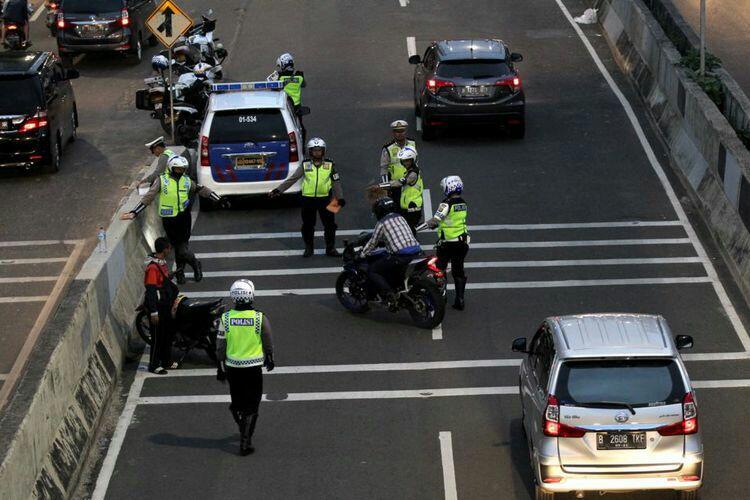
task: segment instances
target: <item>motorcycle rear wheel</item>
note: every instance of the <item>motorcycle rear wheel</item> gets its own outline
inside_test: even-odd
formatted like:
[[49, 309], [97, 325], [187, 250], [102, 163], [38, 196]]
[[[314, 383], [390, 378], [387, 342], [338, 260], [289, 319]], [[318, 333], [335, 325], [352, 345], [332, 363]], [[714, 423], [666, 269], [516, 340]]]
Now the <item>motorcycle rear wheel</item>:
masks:
[[408, 294], [416, 304], [408, 307], [409, 314], [417, 327], [428, 329], [432, 329], [440, 325], [444, 317], [445, 311], [445, 301], [440, 292], [435, 286], [428, 286], [416, 285]]
[[347, 310], [358, 314], [366, 312], [369, 308], [366, 294], [366, 290], [362, 289], [362, 284], [360, 278], [355, 274], [348, 271], [343, 271], [338, 277], [336, 283], [336, 294], [339, 301]]
[[140, 311], [136, 317], [135, 322], [136, 329], [139, 335], [146, 344], [152, 345], [153, 339], [151, 331], [151, 325], [149, 320], [149, 316], [148, 312], [144, 310], [145, 311]]

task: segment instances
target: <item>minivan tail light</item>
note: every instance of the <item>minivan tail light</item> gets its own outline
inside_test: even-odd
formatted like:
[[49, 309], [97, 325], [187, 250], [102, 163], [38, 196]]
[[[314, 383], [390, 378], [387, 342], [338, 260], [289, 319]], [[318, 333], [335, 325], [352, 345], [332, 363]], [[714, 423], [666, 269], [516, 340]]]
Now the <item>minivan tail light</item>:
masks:
[[697, 412], [697, 405], [694, 396], [692, 392], [688, 392], [683, 399], [683, 419], [673, 424], [669, 424], [658, 429], [659, 434], [663, 436], [673, 436], [694, 434], [698, 432], [699, 428]]
[[57, 21], [56, 21], [58, 29], [63, 29], [67, 26], [66, 25], [63, 12], [62, 11], [58, 11], [57, 17]]
[[289, 139], [289, 162], [295, 162], [299, 161], [299, 154], [297, 141], [295, 132], [291, 131], [288, 135]]
[[446, 87], [455, 87], [454, 83], [449, 81], [443, 80], [437, 78], [433, 78], [427, 80], [426, 84], [427, 90], [432, 93], [436, 93], [440, 89]]
[[19, 130], [22, 133], [31, 132], [48, 126], [47, 113], [44, 111], [38, 111], [38, 112], [24, 121]]
[[125, 27], [129, 25], [130, 23], [129, 17], [129, 13], [127, 9], [123, 9], [121, 12], [120, 22], [121, 26]]
[[553, 437], [578, 438], [585, 436], [586, 430], [576, 427], [566, 425], [559, 422], [559, 418], [560, 410], [558, 401], [554, 395], [550, 395], [544, 412], [543, 431], [545, 435]]
[[210, 167], [209, 156], [209, 141], [207, 136], [202, 135], [200, 141], [200, 163], [201, 167]]
[[517, 75], [511, 75], [495, 82], [494, 86], [507, 86], [511, 88], [514, 93], [520, 90], [522, 85], [521, 78]]

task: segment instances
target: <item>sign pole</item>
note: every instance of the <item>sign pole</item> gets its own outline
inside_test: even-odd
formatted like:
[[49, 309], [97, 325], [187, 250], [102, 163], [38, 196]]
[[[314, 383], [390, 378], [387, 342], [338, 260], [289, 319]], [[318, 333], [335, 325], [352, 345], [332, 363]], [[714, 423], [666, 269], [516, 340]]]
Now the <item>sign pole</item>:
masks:
[[172, 48], [170, 45], [169, 50], [169, 73], [170, 95], [170, 117], [171, 143], [173, 145], [175, 145], [174, 103], [174, 84], [173, 80], [172, 59], [173, 55], [172, 52]]
[[701, 0], [700, 3], [700, 76], [705, 76], [705, 65], [706, 29], [706, 0]]

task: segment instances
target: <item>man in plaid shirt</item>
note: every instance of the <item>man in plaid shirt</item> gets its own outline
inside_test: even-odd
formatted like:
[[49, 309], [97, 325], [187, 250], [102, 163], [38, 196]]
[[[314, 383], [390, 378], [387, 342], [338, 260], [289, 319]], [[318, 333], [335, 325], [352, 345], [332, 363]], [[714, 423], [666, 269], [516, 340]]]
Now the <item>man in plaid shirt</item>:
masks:
[[381, 295], [390, 306], [396, 304], [396, 298], [391, 287], [388, 282], [388, 276], [397, 271], [402, 272], [415, 256], [421, 253], [421, 248], [408, 223], [397, 211], [397, 206], [391, 198], [384, 197], [377, 200], [373, 207], [373, 212], [378, 220], [375, 226], [372, 236], [362, 249], [360, 254], [362, 258], [367, 257], [380, 243], [384, 243], [387, 254], [383, 257], [371, 262], [368, 268], [368, 277], [378, 289]]

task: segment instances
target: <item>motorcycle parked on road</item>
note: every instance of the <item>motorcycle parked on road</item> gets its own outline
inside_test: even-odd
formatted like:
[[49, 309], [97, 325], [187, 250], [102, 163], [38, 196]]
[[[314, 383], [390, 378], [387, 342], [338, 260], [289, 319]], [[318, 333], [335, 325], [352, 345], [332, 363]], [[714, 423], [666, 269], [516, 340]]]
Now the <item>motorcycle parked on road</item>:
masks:
[[[442, 322], [445, 312], [446, 281], [444, 273], [436, 266], [437, 258], [433, 256], [421, 256], [412, 261], [405, 269], [386, 277], [397, 295], [397, 300], [393, 312], [403, 309], [407, 310], [416, 326], [428, 329], [434, 328]], [[369, 279], [367, 272], [368, 266], [376, 259], [384, 258], [384, 249], [363, 259], [357, 256], [357, 247], [361, 248], [369, 239], [372, 233], [362, 233], [355, 242], [345, 241], [343, 270], [337, 278], [335, 290], [339, 302], [347, 309], [355, 313], [365, 313], [373, 303], [382, 303], [376, 289]]]

